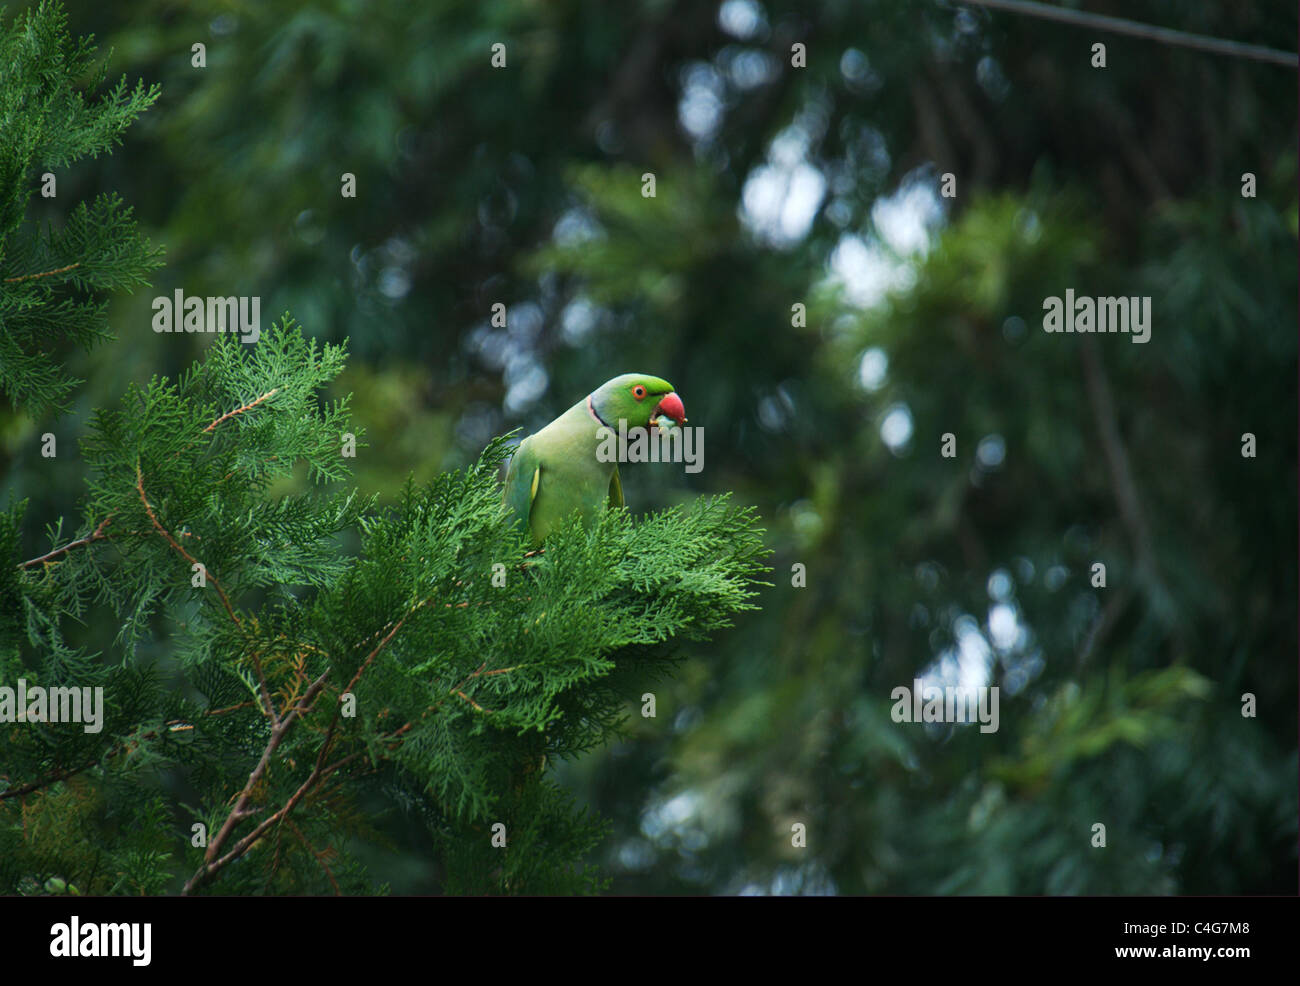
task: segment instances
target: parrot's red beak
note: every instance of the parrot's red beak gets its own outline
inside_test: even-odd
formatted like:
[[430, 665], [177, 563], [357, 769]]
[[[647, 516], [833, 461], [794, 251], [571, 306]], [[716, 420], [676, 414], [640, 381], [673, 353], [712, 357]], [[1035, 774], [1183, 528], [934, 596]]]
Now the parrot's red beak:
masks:
[[670, 392], [661, 399], [656, 407], [652, 420], [662, 413], [667, 415], [679, 426], [684, 425], [687, 420], [685, 416], [683, 403], [675, 392]]

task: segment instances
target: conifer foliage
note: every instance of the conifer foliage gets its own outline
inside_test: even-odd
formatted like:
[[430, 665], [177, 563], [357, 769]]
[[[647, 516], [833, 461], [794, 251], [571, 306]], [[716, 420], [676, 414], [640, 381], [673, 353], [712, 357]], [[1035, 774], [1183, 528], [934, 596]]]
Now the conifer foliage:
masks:
[[[605, 828], [548, 778], [548, 764], [613, 739], [648, 682], [668, 671], [679, 642], [703, 640], [753, 604], [766, 553], [753, 511], [716, 496], [634, 521], [621, 509], [585, 528], [573, 520], [534, 552], [503, 518], [499, 474], [509, 441], [495, 439], [471, 467], [407, 489], [388, 509], [348, 485], [351, 448], [368, 449], [345, 401], [328, 403], [321, 393], [346, 365], [345, 347], [315, 344], [286, 315], [252, 347], [222, 335], [190, 371], [127, 388], [118, 406], [96, 412], [80, 448], [90, 472], [77, 531], [52, 528], [42, 553], [23, 558], [23, 502], [0, 514], [0, 685], [104, 691], [100, 728], [56, 721], [0, 721], [0, 893], [353, 893], [377, 890], [361, 858], [381, 840], [373, 824], [375, 810], [400, 811], [423, 823], [440, 888], [454, 892], [573, 892], [600, 888], [600, 876], [583, 863]], [[71, 42], [60, 9], [48, 4], [1, 29], [0, 126], [0, 389], [33, 417], [64, 406], [74, 383], [46, 344], [55, 331], [82, 345], [106, 336], [103, 292], [144, 284], [159, 255], [136, 231], [128, 209], [110, 195], [73, 211], [60, 233], [23, 224], [31, 182], [45, 169], [106, 149], [159, 92], [122, 82], [97, 102], [80, 86], [93, 64], [90, 40]], [[107, 618], [120, 627], [112, 653], [90, 653], [78, 644], [78, 624]]]
[[107, 75], [107, 60], [96, 69], [93, 38], [71, 39], [62, 7], [48, 1], [0, 30], [0, 272], [0, 394], [38, 413], [48, 408], [66, 409], [67, 397], [75, 383], [47, 350], [65, 340], [85, 349], [109, 337], [103, 293], [147, 284], [147, 273], [161, 264], [160, 252], [138, 233], [132, 214], [116, 195], [107, 193], [74, 208], [60, 231], [24, 221], [35, 177], [54, 174], [49, 170], [111, 150], [127, 127], [159, 98], [160, 87], [128, 86], [126, 78], [96, 97]]

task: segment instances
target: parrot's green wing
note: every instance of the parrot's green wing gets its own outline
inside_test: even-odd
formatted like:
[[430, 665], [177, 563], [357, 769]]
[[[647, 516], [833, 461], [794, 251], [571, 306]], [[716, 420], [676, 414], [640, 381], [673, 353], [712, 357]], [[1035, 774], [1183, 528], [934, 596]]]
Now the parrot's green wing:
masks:
[[622, 507], [624, 504], [624, 497], [617, 467], [615, 466], [611, 475], [609, 487], [609, 505], [612, 507]]
[[511, 459], [507, 472], [504, 494], [505, 502], [516, 518], [516, 522], [528, 529], [532, 504], [536, 497], [541, 477], [541, 465], [527, 438], [516, 449]]

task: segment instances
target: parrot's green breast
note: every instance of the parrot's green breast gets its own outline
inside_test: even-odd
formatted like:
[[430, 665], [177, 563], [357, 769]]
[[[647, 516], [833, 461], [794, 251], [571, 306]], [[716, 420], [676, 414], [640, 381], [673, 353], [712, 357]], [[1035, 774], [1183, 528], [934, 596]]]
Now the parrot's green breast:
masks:
[[540, 544], [557, 524], [576, 510], [586, 522], [611, 503], [622, 505], [622, 493], [615, 462], [600, 462], [595, 454], [600, 441], [597, 431], [601, 426], [591, 415], [584, 400], [520, 444], [510, 461], [505, 484], [505, 501], [518, 523], [528, 523], [534, 545]]

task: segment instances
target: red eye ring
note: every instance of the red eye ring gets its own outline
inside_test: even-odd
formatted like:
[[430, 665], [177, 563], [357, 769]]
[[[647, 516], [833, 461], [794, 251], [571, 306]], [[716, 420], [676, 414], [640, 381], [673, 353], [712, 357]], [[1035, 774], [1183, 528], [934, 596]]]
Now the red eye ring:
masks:
[[633, 386], [632, 390], [634, 397], [638, 400], [643, 399], [646, 395], [646, 388], [640, 384]]

